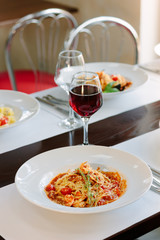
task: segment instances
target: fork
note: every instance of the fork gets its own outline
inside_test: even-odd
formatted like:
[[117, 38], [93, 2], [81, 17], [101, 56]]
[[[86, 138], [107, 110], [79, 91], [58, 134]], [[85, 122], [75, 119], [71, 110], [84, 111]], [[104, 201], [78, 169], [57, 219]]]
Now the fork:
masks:
[[151, 187], [151, 189], [157, 192], [160, 192], [160, 173], [157, 171], [151, 168], [151, 169], [153, 176], [153, 181]]
[[156, 185], [153, 183], [152, 182], [151, 189], [155, 191], [160, 192], [160, 187]]
[[155, 174], [160, 177], [160, 171], [154, 169], [149, 166], [153, 174]]
[[57, 98], [51, 95], [45, 95], [47, 96], [43, 96], [42, 98], [52, 102], [55, 104], [59, 104], [67, 106], [69, 105], [67, 101]]
[[59, 107], [57, 103], [57, 105], [53, 103], [52, 102], [45, 99], [43, 98], [37, 97], [35, 98], [41, 102], [51, 105], [51, 106], [56, 108], [57, 110], [62, 111], [60, 112], [68, 115], [68, 110], [65, 109], [60, 106]]

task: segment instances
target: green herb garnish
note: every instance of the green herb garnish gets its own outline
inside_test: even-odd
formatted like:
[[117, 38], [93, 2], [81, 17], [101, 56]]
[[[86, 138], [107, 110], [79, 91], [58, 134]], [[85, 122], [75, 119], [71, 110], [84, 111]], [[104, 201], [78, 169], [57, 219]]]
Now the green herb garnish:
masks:
[[120, 90], [115, 87], [112, 86], [115, 84], [115, 81], [113, 82], [108, 83], [103, 92], [105, 93], [116, 92], [120, 92], [118, 91]]
[[77, 169], [76, 169], [82, 176], [85, 182], [85, 188], [86, 188], [88, 193], [89, 205], [91, 205], [91, 202], [94, 201], [94, 196], [92, 192], [91, 191], [91, 186], [90, 177], [87, 173], [86, 177], [85, 175], [79, 168]]

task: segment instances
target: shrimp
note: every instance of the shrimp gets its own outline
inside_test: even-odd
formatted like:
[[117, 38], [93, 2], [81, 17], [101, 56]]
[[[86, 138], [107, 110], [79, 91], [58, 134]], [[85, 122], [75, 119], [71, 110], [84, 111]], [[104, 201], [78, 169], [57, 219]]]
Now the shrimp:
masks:
[[73, 204], [73, 207], [77, 207], [84, 208], [86, 203], [83, 201], [81, 201], [75, 200]]
[[103, 71], [101, 72], [97, 72], [97, 73], [99, 76], [100, 81], [102, 90], [103, 92], [108, 83], [109, 83], [113, 81], [109, 75], [104, 73]]
[[71, 207], [72, 206], [74, 202], [74, 198], [72, 194], [70, 195], [65, 195], [64, 199], [65, 201], [65, 206], [67, 206]]
[[82, 163], [80, 166], [80, 170], [85, 174], [89, 174], [87, 173], [92, 171], [92, 169], [88, 163], [86, 162]]

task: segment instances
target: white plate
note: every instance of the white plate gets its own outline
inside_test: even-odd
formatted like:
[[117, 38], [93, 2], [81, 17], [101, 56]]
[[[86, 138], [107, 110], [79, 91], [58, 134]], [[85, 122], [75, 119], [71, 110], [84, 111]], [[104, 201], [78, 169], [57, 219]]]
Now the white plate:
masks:
[[9, 90], [0, 90], [0, 107], [7, 106], [5, 107], [10, 107], [13, 109], [15, 116], [16, 121], [12, 124], [0, 127], [0, 131], [2, 131], [6, 129], [14, 127], [31, 118], [37, 114], [39, 112], [40, 106], [39, 102], [36, 99], [29, 95], [21, 92]]
[[132, 85], [126, 90], [118, 92], [108, 93], [103, 93], [104, 98], [110, 98], [120, 96], [130, 92], [137, 89], [147, 82], [148, 78], [148, 76], [146, 72], [141, 69], [137, 66], [136, 65], [132, 65], [120, 63], [99, 62], [98, 62], [96, 63], [87, 63], [86, 66], [86, 70], [96, 72], [103, 71], [108, 74], [119, 74], [125, 77], [127, 80], [132, 82]]
[[[124, 206], [133, 202], [139, 198], [150, 188], [152, 181], [152, 176], [150, 168], [141, 160], [135, 156], [128, 153], [113, 148], [98, 146], [91, 146], [77, 146], [61, 148], [49, 151], [38, 155], [32, 158], [22, 165], [16, 174], [15, 180], [16, 186], [21, 195], [32, 203], [47, 209], [65, 213], [80, 214], [85, 214], [102, 212], [112, 210]], [[44, 187], [49, 183], [51, 179], [59, 173], [65, 172], [69, 169], [73, 170], [79, 166], [83, 161], [88, 161], [93, 168], [97, 169], [98, 165], [101, 169], [105, 168], [110, 169], [115, 169], [125, 176], [127, 183], [127, 190], [125, 194], [120, 198], [116, 201], [106, 205], [102, 206], [87, 208], [75, 208], [63, 206], [59, 204], [54, 203], [53, 201], [49, 200], [44, 191]]]

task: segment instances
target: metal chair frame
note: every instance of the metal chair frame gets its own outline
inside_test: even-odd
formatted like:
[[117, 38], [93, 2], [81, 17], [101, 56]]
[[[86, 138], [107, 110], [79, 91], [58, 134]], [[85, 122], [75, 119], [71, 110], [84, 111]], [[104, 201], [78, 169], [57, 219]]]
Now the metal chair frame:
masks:
[[109, 49], [110, 45], [110, 39], [111, 35], [110, 31], [110, 27], [113, 27], [118, 26], [121, 31], [121, 39], [119, 42], [119, 50], [117, 54], [116, 62], [119, 62], [124, 47], [124, 31], [129, 33], [130, 36], [133, 40], [133, 42], [135, 50], [135, 55], [134, 64], [137, 64], [138, 62], [139, 42], [138, 35], [135, 29], [127, 22], [119, 18], [107, 16], [102, 16], [94, 18], [93, 18], [86, 21], [80, 25], [74, 30], [71, 32], [68, 40], [66, 44], [66, 49], [77, 49], [80, 35], [82, 32], [84, 35], [84, 52], [87, 53], [88, 58], [90, 62], [95, 61], [97, 56], [96, 53], [96, 46], [95, 37], [92, 32], [92, 27], [97, 26], [101, 27], [102, 31], [101, 40], [101, 50], [100, 52], [102, 61], [108, 61], [107, 57], [107, 53]]
[[[73, 15], [68, 12], [64, 10], [55, 8], [51, 8], [27, 15], [18, 20], [16, 24], [14, 25], [9, 33], [6, 43], [5, 48], [5, 53], [6, 65], [10, 79], [13, 90], [17, 90], [17, 86], [14, 72], [13, 68], [13, 64], [11, 58], [11, 54], [12, 42], [15, 36], [19, 31], [20, 35], [20, 41], [25, 53], [28, 60], [28, 62], [35, 75], [36, 80], [37, 79], [36, 72], [36, 67], [33, 61], [29, 51], [23, 37], [24, 31], [24, 30], [28, 25], [32, 24], [37, 25], [36, 32], [37, 53], [38, 57], [38, 67], [41, 71], [45, 71], [46, 69], [51, 67], [51, 63], [52, 64], [54, 59], [59, 37], [59, 25], [60, 27], [59, 20], [62, 19], [62, 18], [66, 20], [68, 25], [68, 34], [67, 32], [64, 40], [64, 44], [63, 48], [65, 48], [65, 38], [66, 40], [70, 31], [70, 30], [75, 29], [78, 25], [76, 20]], [[51, 18], [50, 28], [50, 32], [48, 46], [48, 51], [47, 56], [49, 60], [50, 66], [45, 66], [48, 65], [45, 61], [46, 52], [45, 45], [46, 47], [45, 34], [44, 28], [43, 21], [48, 18]], [[56, 26], [56, 31], [55, 39], [53, 39], [53, 26]]]

